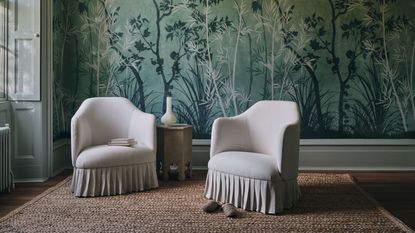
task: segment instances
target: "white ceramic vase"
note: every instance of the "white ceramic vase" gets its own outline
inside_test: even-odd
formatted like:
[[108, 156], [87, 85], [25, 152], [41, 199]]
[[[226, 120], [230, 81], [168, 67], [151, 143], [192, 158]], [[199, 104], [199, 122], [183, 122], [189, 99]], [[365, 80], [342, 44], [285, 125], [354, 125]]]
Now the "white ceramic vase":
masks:
[[166, 113], [162, 116], [161, 121], [161, 123], [167, 126], [175, 125], [177, 119], [172, 109], [172, 97], [167, 97], [166, 100]]

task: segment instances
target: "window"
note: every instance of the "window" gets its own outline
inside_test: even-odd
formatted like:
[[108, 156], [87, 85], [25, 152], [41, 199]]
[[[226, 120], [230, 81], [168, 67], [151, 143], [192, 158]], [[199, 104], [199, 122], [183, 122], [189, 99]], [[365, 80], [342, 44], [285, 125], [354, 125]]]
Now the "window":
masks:
[[8, 51], [7, 44], [7, 14], [6, 1], [4, 0], [0, 0], [0, 99], [6, 99], [6, 89], [7, 85], [6, 81], [7, 73], [7, 58], [9, 50]]
[[40, 0], [25, 1], [9, 0], [0, 0], [0, 93], [0, 99], [6, 99], [24, 101], [40, 101], [40, 8]]

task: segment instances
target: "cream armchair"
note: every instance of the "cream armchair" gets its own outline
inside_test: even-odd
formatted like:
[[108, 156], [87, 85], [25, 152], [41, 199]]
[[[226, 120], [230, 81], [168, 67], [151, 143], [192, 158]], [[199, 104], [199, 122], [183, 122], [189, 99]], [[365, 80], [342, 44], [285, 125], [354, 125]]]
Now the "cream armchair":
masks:
[[205, 189], [205, 197], [224, 203], [230, 203], [243, 209], [270, 214], [280, 213], [286, 208], [291, 208], [299, 198], [300, 192], [297, 182], [299, 154], [299, 142], [300, 122], [297, 104], [293, 102], [283, 101], [259, 101], [245, 112], [235, 117], [219, 118], [214, 121], [212, 129], [210, 159], [208, 166], [208, 174]]
[[[156, 156], [156, 145], [155, 116], [140, 111], [127, 99], [119, 97], [99, 97], [85, 100], [72, 118], [71, 125], [71, 148], [73, 171], [71, 190], [76, 196], [98, 196], [122, 194], [144, 190], [158, 187], [158, 183], [155, 164]], [[132, 147], [116, 146], [109, 146], [108, 142], [115, 138], [134, 138], [138, 143]]]

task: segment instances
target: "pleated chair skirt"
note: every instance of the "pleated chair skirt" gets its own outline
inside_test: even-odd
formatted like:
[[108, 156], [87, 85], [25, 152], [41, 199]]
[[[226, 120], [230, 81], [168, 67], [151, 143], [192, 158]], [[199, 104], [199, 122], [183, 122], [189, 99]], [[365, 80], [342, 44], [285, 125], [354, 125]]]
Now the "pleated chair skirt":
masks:
[[86, 169], [74, 168], [71, 187], [71, 191], [78, 197], [86, 197], [103, 196], [123, 194], [151, 189], [158, 187], [158, 183], [156, 170], [154, 161], [153, 162], [138, 164], [113, 167]]
[[206, 181], [204, 196], [206, 197], [222, 203], [230, 203], [238, 207], [246, 210], [260, 212], [266, 214], [275, 214], [280, 213], [285, 209], [293, 207], [300, 197], [300, 191], [297, 180], [285, 181], [274, 181], [257, 179], [238, 176], [209, 169]]

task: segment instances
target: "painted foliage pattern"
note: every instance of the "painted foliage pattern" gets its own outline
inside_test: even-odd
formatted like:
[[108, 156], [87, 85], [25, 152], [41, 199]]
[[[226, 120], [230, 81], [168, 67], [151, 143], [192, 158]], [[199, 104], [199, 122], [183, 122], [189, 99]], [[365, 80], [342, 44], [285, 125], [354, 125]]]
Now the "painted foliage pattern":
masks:
[[165, 107], [165, 96], [174, 96], [174, 110], [178, 116], [179, 122], [193, 124], [194, 138], [209, 138], [213, 120], [218, 117], [238, 115], [259, 100], [293, 100], [299, 104], [301, 114], [302, 138], [415, 138], [415, 96], [414, 92], [415, 44], [414, 18], [411, 13], [415, 10], [415, 2], [408, 0], [397, 1], [387, 0], [312, 0], [152, 0], [139, 1], [131, 0], [120, 1], [100, 0], [55, 0], [54, 5], [54, 138], [58, 139], [69, 135], [70, 118], [84, 99], [93, 96], [122, 96], [128, 98], [141, 110], [161, 116]]

